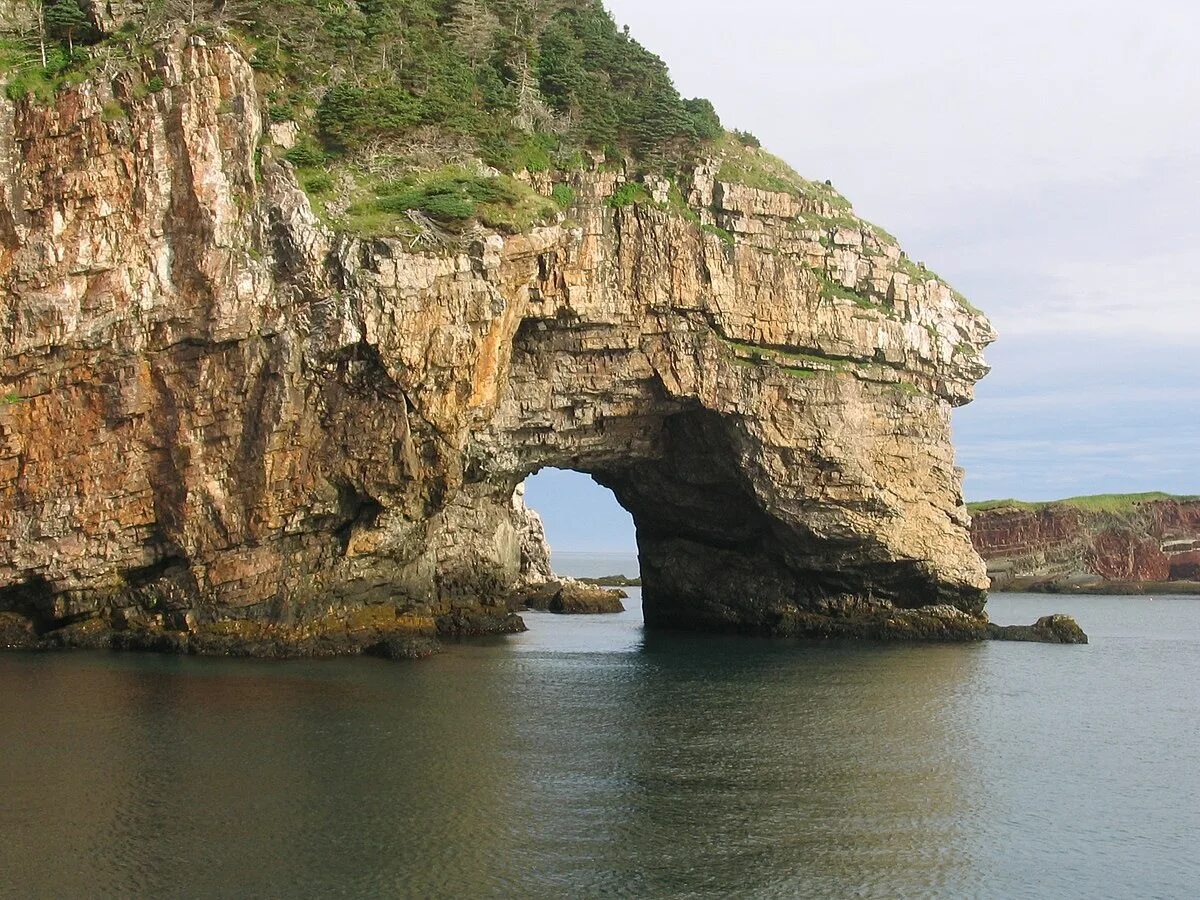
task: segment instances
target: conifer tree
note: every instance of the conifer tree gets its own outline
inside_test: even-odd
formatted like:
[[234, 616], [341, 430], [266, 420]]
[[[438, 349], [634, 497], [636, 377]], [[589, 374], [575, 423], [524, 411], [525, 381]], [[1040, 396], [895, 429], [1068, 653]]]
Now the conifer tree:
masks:
[[91, 20], [75, 0], [58, 0], [45, 8], [44, 18], [45, 26], [49, 34], [66, 40], [71, 53], [74, 53], [74, 41], [77, 35], [85, 32], [91, 28]]

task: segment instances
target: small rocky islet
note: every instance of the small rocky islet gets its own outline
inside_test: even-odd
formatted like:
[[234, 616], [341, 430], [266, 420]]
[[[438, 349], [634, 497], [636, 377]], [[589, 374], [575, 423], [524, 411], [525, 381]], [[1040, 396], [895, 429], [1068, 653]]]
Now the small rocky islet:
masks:
[[[221, 3], [198, 2], [181, 18], [166, 4], [80, 2], [72, 28], [46, 31], [22, 4], [0, 3], [6, 27], [0, 121], [0, 639], [8, 647], [88, 646], [234, 655], [423, 655], [439, 638], [519, 632], [524, 601], [585, 610], [611, 602], [578, 586], [553, 588], [540, 525], [519, 497], [524, 478], [547, 465], [583, 471], [610, 488], [639, 525], [646, 625], [783, 636], [968, 641], [1001, 636], [985, 616], [988, 575], [972, 541], [950, 434], [950, 410], [971, 400], [993, 332], [987, 318], [823, 180], [805, 180], [744, 133], [726, 131], [708, 101], [681, 99], [661, 62], [618, 28], [597, 0], [565, 1], [534, 35], [535, 52], [500, 61], [522, 77], [490, 78], [492, 58], [468, 60], [467, 23], [414, 11], [382, 28], [392, 2], [332, 11], [326, 4], [241, 3], [235, 20]], [[519, 4], [487, 0], [486, 38], [528, 32]], [[387, 50], [393, 38], [427, 48], [414, 72]], [[1058, 620], [1044, 620], [1022, 634], [1080, 638]], [[430, 89], [468, 71], [476, 86], [464, 95]], [[352, 52], [357, 73], [332, 64]]]

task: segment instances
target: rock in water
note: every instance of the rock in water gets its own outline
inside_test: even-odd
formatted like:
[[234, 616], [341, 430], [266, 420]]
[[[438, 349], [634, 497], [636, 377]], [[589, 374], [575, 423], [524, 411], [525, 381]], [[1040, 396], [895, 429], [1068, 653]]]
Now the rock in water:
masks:
[[530, 609], [562, 614], [607, 614], [624, 612], [624, 606], [621, 601], [626, 595], [619, 591], [600, 588], [569, 580], [547, 582], [520, 594], [517, 599]]
[[1033, 626], [1007, 626], [989, 625], [989, 636], [994, 640], [1070, 644], [1087, 644], [1090, 640], [1074, 618], [1066, 615], [1057, 614], [1040, 618]]
[[547, 573], [530, 519], [513, 499], [518, 484], [545, 465], [584, 471], [610, 487], [636, 520], [649, 625], [788, 634], [977, 639], [984, 630], [985, 569], [971, 545], [950, 438], [950, 408], [969, 401], [993, 333], [986, 319], [823, 185], [780, 194], [718, 179], [719, 163], [703, 160], [680, 186], [686, 204], [609, 203], [625, 176], [610, 171], [571, 172], [572, 220], [508, 236], [480, 230], [460, 245], [418, 251], [402, 238], [361, 238], [326, 228], [273, 144], [252, 68], [234, 46], [181, 38], [160, 48], [143, 73], [155, 90], [132, 91], [99, 75], [59, 90], [53, 103], [0, 100], [0, 609], [29, 623], [4, 622], [5, 641], [74, 642], [222, 653], [407, 652], [386, 634], [509, 632], [523, 627], [506, 605], [513, 589]]

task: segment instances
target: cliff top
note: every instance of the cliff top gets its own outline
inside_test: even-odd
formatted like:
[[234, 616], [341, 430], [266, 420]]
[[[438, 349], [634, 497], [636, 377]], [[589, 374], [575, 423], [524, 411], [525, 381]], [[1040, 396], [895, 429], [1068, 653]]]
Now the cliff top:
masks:
[[575, 201], [574, 178], [580, 171], [610, 171], [626, 185], [609, 201], [612, 205], [656, 205], [732, 245], [747, 237], [714, 217], [713, 192], [695, 194], [697, 166], [716, 182], [740, 184], [766, 196], [742, 198], [741, 207], [771, 212], [829, 250], [815, 271], [827, 296], [878, 309], [880, 300], [837, 254], [844, 247], [863, 247], [867, 255], [887, 259], [889, 272], [920, 284], [942, 285], [966, 311], [979, 312], [934, 273], [905, 255], [892, 235], [861, 219], [830, 182], [806, 180], [746, 132], [727, 130], [709, 100], [680, 96], [663, 61], [618, 27], [600, 0], [374, 0], [336, 4], [312, 0], [165, 0], [152, 4], [122, 0], [8, 0], [0, 5], [0, 66], [9, 99], [50, 104], [61, 89], [98, 77], [126, 84], [104, 108], [113, 121], [128, 116], [127, 101], [162, 91], [163, 82], [153, 74], [157, 48], [182, 29], [195, 37], [232, 43], [251, 63], [267, 107], [270, 152], [286, 156], [318, 215], [333, 229], [367, 237], [393, 237], [434, 253], [479, 227], [510, 234], [569, 220]]
[[1174, 495], [1162, 492], [1147, 492], [1131, 494], [1106, 494], [1083, 496], [1052, 501], [1030, 502], [1012, 499], [991, 500], [968, 504], [969, 512], [980, 513], [1001, 510], [1017, 510], [1040, 511], [1049, 507], [1058, 506], [1071, 507], [1085, 512], [1104, 514], [1121, 514], [1130, 512], [1143, 504], [1161, 501], [1191, 502], [1200, 500], [1200, 496], [1190, 495]]

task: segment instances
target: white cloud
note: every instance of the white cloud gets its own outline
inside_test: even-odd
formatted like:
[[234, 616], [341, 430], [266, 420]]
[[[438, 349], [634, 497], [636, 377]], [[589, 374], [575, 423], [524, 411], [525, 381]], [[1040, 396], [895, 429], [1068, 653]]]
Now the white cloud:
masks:
[[1200, 339], [1200, 253], [1191, 246], [1148, 253], [1122, 253], [1115, 247], [1109, 258], [1092, 260], [1065, 260], [1047, 265], [1045, 291], [1037, 296], [1021, 298], [995, 311], [992, 316], [1001, 332], [1011, 339], [1030, 334], [1137, 335], [1143, 339], [1155, 337], [1173, 341]]
[[993, 317], [1002, 339], [989, 355], [996, 367], [972, 405], [956, 415], [956, 430], [972, 496], [1013, 495], [1035, 497], [1154, 488], [1199, 493], [1200, 428], [1193, 426], [1200, 382], [1200, 226], [1200, 70], [1193, 45], [1200, 30], [1200, 5], [1191, 0], [1162, 0], [1140, 5], [1118, 0], [1012, 0], [1006, 3], [964, 3], [960, 0], [867, 0], [816, 7], [787, 0], [741, 0], [731, 16], [728, 0], [606, 0], [614, 15], [670, 64], [682, 92], [711, 97], [728, 124], [751, 130], [808, 177], [832, 179], [864, 215], [898, 235], [914, 257], [927, 261]]

